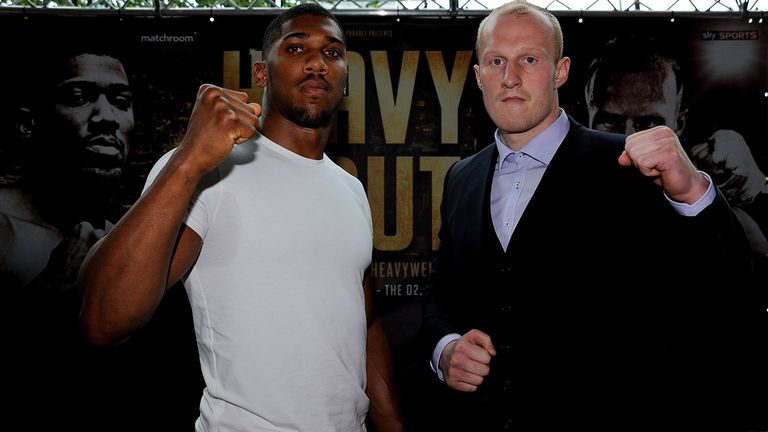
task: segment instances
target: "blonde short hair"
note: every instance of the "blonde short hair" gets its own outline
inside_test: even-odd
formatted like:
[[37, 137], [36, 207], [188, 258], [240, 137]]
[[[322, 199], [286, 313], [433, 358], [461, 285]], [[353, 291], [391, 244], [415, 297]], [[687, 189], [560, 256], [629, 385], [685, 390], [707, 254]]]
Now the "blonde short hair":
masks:
[[480, 36], [485, 27], [486, 23], [499, 17], [508, 15], [523, 16], [537, 13], [549, 21], [552, 27], [554, 33], [555, 61], [559, 61], [563, 54], [563, 33], [558, 19], [546, 9], [523, 0], [513, 0], [498, 7], [491, 11], [491, 13], [482, 20], [478, 28], [475, 50], [479, 57], [479, 44]]

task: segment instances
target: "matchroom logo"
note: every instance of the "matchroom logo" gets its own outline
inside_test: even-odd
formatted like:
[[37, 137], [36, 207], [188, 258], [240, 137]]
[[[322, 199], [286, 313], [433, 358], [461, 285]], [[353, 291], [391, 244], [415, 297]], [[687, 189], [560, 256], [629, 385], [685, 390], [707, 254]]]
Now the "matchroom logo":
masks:
[[170, 34], [163, 34], [141, 35], [140, 38], [140, 42], [145, 43], [194, 43], [194, 35], [168, 35]]

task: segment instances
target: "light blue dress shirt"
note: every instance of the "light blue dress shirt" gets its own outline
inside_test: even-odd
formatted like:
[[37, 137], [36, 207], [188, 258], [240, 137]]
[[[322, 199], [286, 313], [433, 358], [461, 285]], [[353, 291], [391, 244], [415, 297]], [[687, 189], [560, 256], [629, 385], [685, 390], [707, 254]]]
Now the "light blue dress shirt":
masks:
[[565, 112], [561, 109], [561, 114], [553, 124], [531, 140], [519, 151], [513, 151], [502, 141], [501, 132], [497, 129], [495, 133], [495, 143], [499, 155], [494, 171], [490, 199], [490, 208], [494, 228], [498, 238], [505, 251], [515, 228], [553, 157], [569, 131], [570, 124]]

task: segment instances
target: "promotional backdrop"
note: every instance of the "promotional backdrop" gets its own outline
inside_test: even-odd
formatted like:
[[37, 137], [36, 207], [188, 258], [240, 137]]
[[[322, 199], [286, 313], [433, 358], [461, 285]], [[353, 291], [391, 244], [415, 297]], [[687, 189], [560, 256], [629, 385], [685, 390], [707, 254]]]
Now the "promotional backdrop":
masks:
[[[427, 390], [435, 382], [419, 343], [420, 316], [419, 301], [436, 247], [442, 182], [451, 164], [491, 143], [494, 129], [483, 108], [472, 65], [476, 64], [474, 45], [479, 18], [410, 18], [341, 16], [348, 43], [349, 91], [336, 118], [333, 136], [326, 153], [348, 171], [360, 179], [369, 196], [374, 226], [373, 275], [377, 301], [391, 342], [410, 430], [427, 430], [432, 411]], [[122, 180], [111, 193], [117, 208], [109, 212], [112, 223], [136, 200], [152, 163], [181, 141], [198, 87], [204, 82], [249, 92], [252, 101], [260, 101], [261, 93], [251, 79], [251, 64], [261, 58], [261, 36], [271, 16], [260, 16], [182, 17], [104, 17], [0, 16], [3, 97], [0, 101], [0, 186], [14, 188], [45, 155], [43, 147], [31, 147], [25, 135], [23, 118], [37, 99], [52, 97], [42, 84], [55, 53], [68, 47], [93, 45], [110, 51], [125, 64], [133, 99], [134, 125]], [[588, 17], [580, 24], [575, 17], [564, 17], [565, 54], [572, 59], [570, 78], [560, 92], [561, 106], [581, 123], [588, 124], [584, 92], [586, 68], [602, 44], [617, 36], [654, 36], [683, 54], [686, 99], [689, 107], [687, 133], [709, 136], [715, 127], [740, 133], [762, 172], [768, 172], [768, 33], [768, 26], [737, 19], [696, 19], [648, 17]], [[101, 411], [130, 422], [154, 414], [183, 430], [191, 430], [201, 390], [191, 319], [183, 290], [174, 286], [151, 325], [124, 346], [112, 349], [108, 355], [99, 352], [82, 376], [98, 370], [99, 378], [81, 387], [45, 388], [56, 380], [40, 383], [39, 392], [58, 392], [96, 404]], [[58, 351], [46, 350], [47, 363], [61, 363], [55, 356], [69, 351], [57, 344]], [[88, 414], [80, 404], [74, 403], [73, 421]], [[68, 312], [53, 315], [70, 325], [76, 315]], [[23, 286], [4, 286], [3, 291], [27, 289]]]

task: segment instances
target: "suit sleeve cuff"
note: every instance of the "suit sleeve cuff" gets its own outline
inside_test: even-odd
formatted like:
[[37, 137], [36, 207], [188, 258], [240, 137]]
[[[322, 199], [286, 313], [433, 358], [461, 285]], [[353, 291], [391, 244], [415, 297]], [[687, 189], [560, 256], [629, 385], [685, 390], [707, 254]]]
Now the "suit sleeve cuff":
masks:
[[678, 202], [671, 199], [664, 192], [664, 196], [673, 207], [678, 214], [690, 217], [696, 216], [715, 201], [716, 193], [711, 177], [707, 173], [700, 171], [706, 178], [709, 184], [705, 194], [700, 197], [697, 201], [692, 204]]
[[443, 351], [447, 344], [451, 342], [460, 338], [460, 335], [456, 333], [452, 333], [442, 337], [438, 342], [433, 352], [432, 357], [430, 364], [431, 369], [435, 372], [440, 380], [444, 382], [444, 377], [442, 372], [439, 367], [439, 361]]

